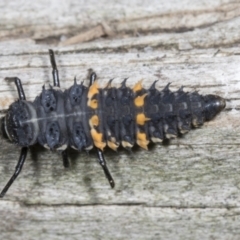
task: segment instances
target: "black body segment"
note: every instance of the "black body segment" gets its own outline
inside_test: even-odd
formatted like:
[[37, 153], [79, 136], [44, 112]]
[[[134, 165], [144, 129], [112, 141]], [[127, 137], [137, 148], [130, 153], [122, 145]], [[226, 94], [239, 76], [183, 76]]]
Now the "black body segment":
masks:
[[126, 148], [127, 149], [132, 148], [135, 142], [135, 110], [133, 101], [134, 99], [134, 94], [132, 90], [130, 88], [126, 87], [125, 81], [124, 81], [119, 89], [117, 89], [117, 107], [116, 112], [117, 110], [117, 116], [119, 123], [119, 130], [120, 134], [119, 135], [119, 139], [117, 139], [117, 142], [121, 142], [122, 146]]
[[225, 106], [225, 100], [219, 96], [213, 95], [209, 94], [211, 95], [207, 95], [203, 96], [203, 98], [204, 114], [205, 121], [209, 121], [213, 119]]
[[[103, 170], [105, 175], [108, 180], [111, 187], [114, 188], [115, 184], [114, 180], [113, 179], [109, 170], [108, 169], [104, 156], [103, 151], [101, 149], [97, 148], [98, 159], [99, 163], [101, 166]], [[96, 73], [91, 70], [90, 71], [90, 82], [89, 86], [92, 87], [92, 84], [94, 87], [94, 82], [95, 82], [97, 77]], [[99, 122], [96, 122], [96, 116], [98, 115], [93, 115], [95, 116], [92, 116], [89, 122], [91, 128], [95, 128], [94, 127], [99, 125]], [[94, 94], [90, 94], [93, 96], [94, 96]], [[93, 122], [92, 119], [95, 119]], [[97, 92], [96, 89], [95, 92]], [[89, 95], [88, 96], [89, 98]], [[98, 120], [98, 117], [97, 118]]]
[[90, 133], [88, 121], [87, 103], [86, 98], [87, 100], [87, 87], [84, 86], [83, 83], [77, 84], [75, 79], [73, 86], [68, 90], [66, 90], [64, 94], [65, 98], [65, 114], [66, 118], [67, 130], [69, 138], [69, 146], [80, 151], [83, 150], [88, 150], [92, 149], [93, 145]]
[[64, 94], [61, 90], [50, 87], [47, 91], [44, 86], [42, 93], [35, 99], [33, 103], [36, 109], [37, 117], [35, 120], [38, 124], [39, 128], [38, 137], [38, 143], [45, 147], [46, 147], [52, 150], [56, 149], [63, 150], [67, 148], [68, 144], [68, 134], [67, 130], [65, 117], [66, 117], [64, 104], [65, 102], [65, 98]]
[[28, 146], [34, 143], [33, 141], [34, 133], [32, 125], [29, 121], [32, 117], [30, 112], [28, 108], [28, 105], [25, 100], [21, 100], [23, 101], [18, 101], [12, 104], [9, 109], [7, 115], [5, 116], [6, 126], [6, 131], [8, 136], [12, 141], [13, 142], [22, 146]]

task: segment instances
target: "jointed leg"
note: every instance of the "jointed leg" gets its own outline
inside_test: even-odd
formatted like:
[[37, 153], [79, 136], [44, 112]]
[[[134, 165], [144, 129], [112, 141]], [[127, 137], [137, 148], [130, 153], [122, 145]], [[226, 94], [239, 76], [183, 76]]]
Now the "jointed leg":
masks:
[[23, 165], [25, 161], [27, 155], [28, 149], [27, 147], [23, 147], [21, 150], [21, 152], [19, 160], [16, 166], [15, 171], [11, 178], [6, 185], [0, 194], [0, 198], [3, 198], [6, 193], [7, 192], [9, 188], [17, 177], [21, 171]]
[[89, 70], [90, 71], [90, 75], [89, 80], [90, 80], [89, 87], [93, 84], [97, 77], [96, 73], [93, 71], [91, 70], [93, 69]]
[[26, 100], [24, 91], [22, 86], [21, 81], [19, 78], [15, 77], [6, 77], [5, 80], [11, 82], [15, 81], [14, 82], [17, 88], [20, 101], [21, 100]]
[[65, 151], [62, 151], [61, 155], [62, 153], [63, 165], [65, 168], [68, 168], [70, 165], [69, 161], [68, 156], [67, 150], [63, 150]]
[[97, 148], [98, 160], [100, 165], [101, 165], [106, 177], [108, 180], [111, 187], [114, 188], [115, 184], [113, 179], [107, 167], [103, 152], [102, 150], [98, 149]]
[[59, 87], [60, 87], [60, 83], [59, 78], [58, 71], [55, 59], [54, 51], [51, 49], [49, 49], [50, 62], [51, 62], [52, 69], [53, 81], [53, 85]]
[[[106, 177], [108, 180], [111, 187], [114, 188], [115, 184], [113, 179], [107, 167], [107, 166], [104, 156], [103, 151], [98, 148], [97, 147], [98, 161], [102, 168], [104, 172]], [[95, 80], [96, 80], [97, 76], [95, 72], [91, 72], [90, 75], [90, 82], [89, 86], [91, 86]]]

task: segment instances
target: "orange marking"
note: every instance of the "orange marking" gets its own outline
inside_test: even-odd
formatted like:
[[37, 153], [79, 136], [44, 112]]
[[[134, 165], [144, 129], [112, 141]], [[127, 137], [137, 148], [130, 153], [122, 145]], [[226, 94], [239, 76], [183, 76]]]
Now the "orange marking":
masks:
[[94, 142], [95, 146], [103, 151], [106, 146], [106, 143], [102, 142]]
[[137, 114], [136, 119], [137, 124], [140, 125], [144, 125], [146, 121], [152, 120], [150, 118], [146, 118], [145, 114], [143, 113], [139, 113], [141, 114]]
[[97, 115], [94, 115], [90, 118], [89, 123], [90, 127], [93, 128], [94, 126], [98, 126], [99, 124], [99, 119]]
[[145, 142], [138, 140], [137, 139], [137, 144], [141, 147], [146, 150], [148, 150], [148, 146], [147, 146], [149, 142], [150, 141]]
[[133, 91], [134, 93], [138, 91], [142, 90], [142, 81], [144, 80], [139, 80], [141, 81], [137, 82], [133, 88]]
[[97, 81], [96, 81], [89, 87], [88, 96], [87, 94], [88, 99], [91, 99], [95, 94], [99, 93], [98, 87], [99, 88]]
[[88, 100], [88, 104], [87, 105], [93, 109], [97, 109], [98, 107], [98, 101], [95, 99], [91, 100]]
[[149, 142], [146, 137], [146, 135], [147, 134], [138, 132], [137, 135], [137, 143], [138, 145], [146, 150], [148, 150], [148, 146], [146, 146], [150, 143]]
[[141, 141], [147, 141], [146, 136], [146, 135], [147, 134], [143, 133], [138, 132], [137, 135], [137, 139]]
[[95, 146], [103, 151], [103, 150], [106, 145], [106, 143], [104, 142], [102, 142], [102, 133], [99, 133], [96, 131], [97, 130], [92, 128], [91, 131], [91, 135], [93, 139], [94, 143]]
[[144, 98], [149, 94], [146, 93], [141, 96], [139, 96], [134, 99], [134, 103], [136, 107], [142, 107], [144, 104]]

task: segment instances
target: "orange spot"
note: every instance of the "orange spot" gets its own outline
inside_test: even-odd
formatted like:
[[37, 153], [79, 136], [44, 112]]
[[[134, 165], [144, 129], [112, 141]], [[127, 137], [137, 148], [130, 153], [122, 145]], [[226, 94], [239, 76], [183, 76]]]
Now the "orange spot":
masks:
[[103, 151], [103, 150], [106, 145], [106, 143], [102, 142], [102, 134], [97, 132], [96, 129], [91, 129], [91, 135], [94, 142], [94, 144], [95, 146]]
[[89, 122], [89, 124], [91, 127], [92, 129], [94, 126], [98, 126], [99, 124], [99, 119], [97, 115], [93, 115], [90, 119]]
[[145, 142], [143, 141], [137, 140], [137, 144], [141, 147], [146, 150], [148, 150], [148, 146], [147, 146], [149, 142], [150, 141]]
[[88, 106], [92, 108], [93, 109], [97, 109], [98, 107], [98, 101], [95, 99], [91, 100], [88, 100]]
[[137, 135], [137, 139], [141, 141], [147, 141], [146, 136], [146, 135], [147, 134], [143, 133], [138, 132]]
[[98, 89], [99, 87], [97, 81], [96, 81], [89, 87], [88, 96], [87, 95], [88, 99], [91, 99], [95, 94], [99, 93]]
[[93, 140], [97, 142], [101, 142], [102, 140], [102, 134], [97, 132], [96, 129], [91, 129], [91, 133]]
[[146, 118], [145, 114], [143, 113], [139, 113], [141, 114], [137, 114], [136, 119], [137, 124], [140, 125], [144, 125], [146, 121], [152, 120], [150, 118]]
[[103, 151], [106, 146], [106, 143], [102, 142], [94, 142], [95, 146]]
[[109, 141], [107, 143], [109, 148], [114, 149], [112, 150], [117, 151], [118, 145], [116, 143]]
[[144, 98], [149, 94], [146, 93], [141, 96], [136, 97], [134, 100], [135, 106], [138, 107], [142, 107], [144, 104]]
[[136, 92], [142, 90], [142, 81], [144, 80], [140, 80], [138, 83], [137, 82], [133, 88], [133, 92]]
[[150, 143], [149, 142], [146, 137], [146, 135], [147, 134], [138, 132], [137, 135], [137, 144], [141, 147], [147, 150], [148, 150], [148, 146], [146, 146]]

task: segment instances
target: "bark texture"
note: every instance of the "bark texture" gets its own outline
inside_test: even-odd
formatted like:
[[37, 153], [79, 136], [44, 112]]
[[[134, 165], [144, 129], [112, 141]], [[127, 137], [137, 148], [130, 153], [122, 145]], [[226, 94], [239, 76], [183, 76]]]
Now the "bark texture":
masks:
[[[32, 101], [41, 91], [43, 84], [51, 84], [52, 80], [48, 49], [55, 49], [62, 89], [71, 87], [75, 75], [79, 81], [85, 80], [87, 86], [87, 69], [92, 68], [97, 72], [100, 85], [104, 86], [110, 78], [114, 78], [113, 84], [118, 86], [123, 79], [129, 77], [128, 85], [132, 86], [142, 78], [144, 87], [148, 88], [154, 80], [159, 79], [157, 86], [159, 90], [171, 82], [171, 90], [176, 90], [183, 85], [186, 92], [197, 90], [202, 94], [216, 94], [226, 98], [227, 106], [214, 120], [180, 138], [171, 141], [163, 145], [151, 145], [149, 151], [134, 147], [132, 155], [122, 149], [117, 153], [107, 149], [105, 156], [116, 184], [115, 188], [111, 189], [96, 159], [96, 152], [84, 153], [70, 152], [71, 168], [64, 169], [60, 155], [35, 146], [31, 149], [19, 178], [14, 183], [4, 198], [0, 200], [0, 239], [7, 239], [239, 239], [240, 187], [240, 97], [240, 2], [227, 0], [206, 1], [202, 0], [164, 1], [121, 1], [115, 2], [90, 0], [86, 2], [74, 0], [66, 1], [13, 1], [1, 0], [0, 7], [0, 110], [3, 116], [9, 105], [18, 97], [14, 84], [5, 82], [4, 77], [18, 76], [22, 81], [27, 98]], [[0, 137], [0, 188], [4, 187], [14, 170], [20, 153], [20, 149]]]

